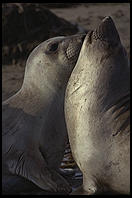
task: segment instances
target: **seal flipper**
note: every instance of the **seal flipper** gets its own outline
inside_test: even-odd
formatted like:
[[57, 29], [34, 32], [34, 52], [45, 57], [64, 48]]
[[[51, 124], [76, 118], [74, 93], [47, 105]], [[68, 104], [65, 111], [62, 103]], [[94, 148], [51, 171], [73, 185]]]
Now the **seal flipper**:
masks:
[[9, 171], [14, 175], [19, 175], [27, 179], [35, 184], [42, 189], [48, 191], [52, 191], [56, 192], [57, 190], [57, 186], [56, 182], [53, 181], [51, 177], [51, 173], [46, 164], [46, 163], [41, 155], [42, 154], [38, 151], [31, 152], [33, 153], [24, 152], [20, 154], [16, 157], [10, 161]]
[[52, 175], [52, 178], [55, 182], [56, 180], [57, 186], [57, 191], [60, 192], [65, 193], [69, 193], [67, 194], [71, 193], [72, 189], [69, 184], [63, 177], [64, 176], [61, 176], [58, 172], [54, 170], [50, 170], [50, 171]]
[[10, 161], [10, 165], [9, 169], [12, 174], [18, 175], [23, 177], [27, 179], [32, 182], [40, 188], [46, 191], [57, 192], [63, 192], [67, 193], [71, 192], [71, 189], [67, 181], [58, 173], [54, 170], [49, 169], [44, 159], [39, 151], [34, 151], [34, 153], [32, 149], [32, 153], [24, 152], [18, 155], [17, 156], [15, 159]]

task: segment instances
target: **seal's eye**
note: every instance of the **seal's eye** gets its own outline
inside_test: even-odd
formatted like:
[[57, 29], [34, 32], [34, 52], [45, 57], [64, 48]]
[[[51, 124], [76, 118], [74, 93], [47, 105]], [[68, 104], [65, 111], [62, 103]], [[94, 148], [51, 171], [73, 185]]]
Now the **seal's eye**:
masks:
[[55, 44], [50, 45], [49, 50], [51, 52], [55, 52], [58, 48], [58, 43], [53, 43]]

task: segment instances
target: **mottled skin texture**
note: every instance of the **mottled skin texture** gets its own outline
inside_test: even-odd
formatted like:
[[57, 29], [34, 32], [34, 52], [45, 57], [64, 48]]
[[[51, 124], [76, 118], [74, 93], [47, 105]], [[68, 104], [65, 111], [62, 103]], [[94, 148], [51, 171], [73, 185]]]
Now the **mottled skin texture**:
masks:
[[83, 186], [76, 192], [73, 194], [89, 194], [87, 195], [96, 194], [130, 194], [130, 123], [129, 119], [130, 115], [129, 101], [130, 82], [128, 57], [124, 48], [121, 43], [117, 30], [111, 17], [106, 17], [101, 23], [97, 29], [88, 33], [84, 40], [78, 60], [69, 80], [66, 91], [65, 100], [65, 111], [67, 128], [73, 157], [81, 170], [83, 174]]
[[78, 57], [83, 41], [84, 35], [75, 35], [68, 37], [58, 37], [50, 39], [42, 43], [37, 47], [33, 51], [27, 60], [24, 79], [22, 87], [17, 93], [7, 100], [3, 102], [2, 106], [3, 110], [2, 115], [2, 171], [2, 175], [3, 193], [10, 193], [19, 192], [19, 190], [24, 191], [25, 188], [29, 189], [29, 185], [23, 186], [25, 180], [36, 185], [45, 191], [69, 193], [72, 190], [66, 181], [57, 171], [63, 157], [67, 134], [64, 116], [64, 95], [67, 82]]

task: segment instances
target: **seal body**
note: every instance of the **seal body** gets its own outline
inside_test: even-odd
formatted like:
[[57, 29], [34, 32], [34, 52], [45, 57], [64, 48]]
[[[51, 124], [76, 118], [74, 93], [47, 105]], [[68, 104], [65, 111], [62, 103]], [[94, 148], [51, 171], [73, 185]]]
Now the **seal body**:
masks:
[[79, 194], [101, 194], [105, 193], [116, 194], [130, 194], [130, 127], [129, 118], [130, 114], [129, 107], [129, 92], [130, 88], [129, 65], [128, 58], [125, 50], [121, 43], [117, 30], [111, 17], [106, 17], [96, 30], [89, 32], [85, 38], [78, 60], [69, 80], [66, 91], [65, 102], [65, 109], [66, 121], [72, 153], [75, 160], [83, 174], [83, 185], [80, 191], [74, 193]]
[[3, 192], [13, 192], [13, 189], [18, 190], [21, 184], [21, 190], [23, 190], [22, 180], [28, 181], [36, 185], [45, 191], [69, 193], [70, 189], [70, 186], [62, 176], [57, 172], [64, 154], [65, 145], [67, 134], [64, 116], [64, 96], [66, 85], [72, 70], [77, 60], [83, 41], [84, 35], [74, 35], [76, 36], [64, 37], [58, 37], [50, 39], [42, 43], [37, 47], [33, 51], [27, 60], [23, 84], [20, 90], [10, 98], [3, 102], [2, 106], [3, 110], [2, 115], [2, 156]]

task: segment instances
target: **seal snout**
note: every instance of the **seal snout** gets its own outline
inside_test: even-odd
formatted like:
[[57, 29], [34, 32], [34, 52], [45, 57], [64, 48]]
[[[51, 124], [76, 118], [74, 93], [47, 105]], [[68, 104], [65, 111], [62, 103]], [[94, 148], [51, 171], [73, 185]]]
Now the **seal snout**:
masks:
[[76, 40], [80, 43], [82, 44], [86, 36], [86, 34], [78, 34], [74, 35], [68, 38], [72, 38]]
[[92, 39], [93, 38], [95, 40], [100, 39], [98, 40], [109, 42], [110, 44], [114, 44], [120, 42], [120, 38], [115, 25], [111, 17], [110, 16], [106, 16], [108, 17], [105, 17], [97, 28], [93, 33]]
[[68, 43], [68, 46], [66, 50], [66, 56], [68, 60], [74, 64], [76, 63], [74, 62], [76, 62], [80, 52], [83, 42], [86, 36], [86, 34], [78, 34], [76, 35], [70, 36], [68, 40], [67, 39]]

